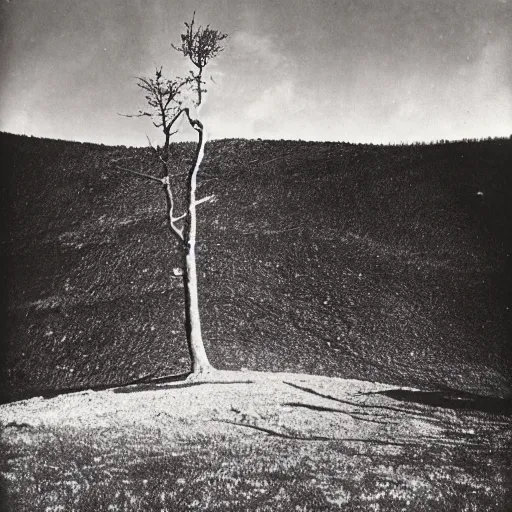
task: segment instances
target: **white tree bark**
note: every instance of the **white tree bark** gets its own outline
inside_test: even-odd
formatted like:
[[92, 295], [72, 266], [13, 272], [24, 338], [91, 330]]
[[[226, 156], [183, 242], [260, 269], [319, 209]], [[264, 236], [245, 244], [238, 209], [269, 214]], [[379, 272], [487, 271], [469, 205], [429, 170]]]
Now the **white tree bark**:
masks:
[[[174, 218], [174, 201], [170, 178], [169, 168], [166, 160], [161, 158], [156, 150], [148, 139], [149, 144], [162, 163], [165, 176], [160, 178], [118, 166], [116, 167], [134, 174], [140, 177], [161, 183], [163, 186], [167, 202], [169, 226], [172, 233], [177, 237], [184, 252], [185, 257], [183, 273], [186, 305], [186, 322], [187, 338], [192, 366], [192, 378], [215, 371], [208, 359], [203, 343], [199, 310], [198, 288], [196, 264], [196, 246], [197, 224], [196, 206], [213, 198], [213, 196], [205, 197], [196, 201], [197, 175], [204, 156], [205, 146], [207, 139], [203, 125], [199, 120], [192, 117], [188, 108], [183, 108], [171, 122], [171, 127], [184, 112], [190, 125], [198, 132], [198, 140], [194, 165], [189, 172], [188, 185], [188, 213]], [[180, 228], [176, 223], [185, 218], [185, 226]]]
[[206, 141], [206, 135], [203, 125], [197, 120], [191, 118], [188, 109], [184, 110], [191, 125], [198, 133], [198, 143], [195, 163], [189, 178], [189, 214], [187, 230], [185, 234], [186, 266], [185, 278], [188, 333], [189, 348], [192, 361], [192, 374], [207, 373], [213, 369], [206, 354], [202, 337], [199, 309], [198, 289], [196, 263], [196, 245], [197, 223], [196, 208], [197, 204], [204, 201], [196, 201], [197, 175], [203, 158]]

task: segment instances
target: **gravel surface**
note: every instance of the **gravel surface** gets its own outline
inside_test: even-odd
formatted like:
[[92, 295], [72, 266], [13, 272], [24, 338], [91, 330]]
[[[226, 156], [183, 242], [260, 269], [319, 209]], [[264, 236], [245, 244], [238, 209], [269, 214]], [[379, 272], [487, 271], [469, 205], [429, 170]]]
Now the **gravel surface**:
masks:
[[[510, 403], [504, 402], [496, 413], [485, 410], [484, 403], [468, 396], [446, 396], [434, 406], [431, 395], [412, 388], [398, 388], [378, 383], [287, 373], [246, 372], [216, 372], [200, 380], [152, 383], [96, 392], [88, 391], [47, 399], [37, 398], [0, 406], [3, 448], [2, 471], [6, 499], [17, 510], [85, 510], [92, 505], [114, 510], [347, 510], [395, 510], [414, 505], [415, 510], [506, 510], [507, 478], [511, 468], [506, 456], [512, 428]], [[25, 508], [34, 498], [42, 508]], [[63, 482], [75, 481], [73, 493]]]

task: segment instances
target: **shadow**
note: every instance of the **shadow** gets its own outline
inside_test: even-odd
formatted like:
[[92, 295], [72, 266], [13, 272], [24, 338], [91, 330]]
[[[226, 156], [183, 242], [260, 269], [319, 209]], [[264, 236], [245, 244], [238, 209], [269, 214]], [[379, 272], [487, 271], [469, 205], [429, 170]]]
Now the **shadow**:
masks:
[[167, 383], [180, 381], [184, 381], [190, 374], [190, 372], [180, 374], [153, 378], [143, 377], [127, 383], [117, 384], [109, 384], [93, 386], [82, 386], [54, 389], [37, 389], [26, 392], [4, 394], [0, 395], [0, 405], [40, 397], [46, 400], [54, 398], [63, 395], [88, 391], [97, 391], [114, 390], [114, 392], [122, 392], [120, 390], [134, 386], [148, 386], [155, 385], [159, 383]]
[[398, 442], [367, 438], [339, 438], [320, 436], [317, 435], [303, 436], [295, 434], [281, 432], [257, 425], [242, 423], [226, 420], [212, 420], [220, 423], [224, 423], [233, 425], [262, 432], [274, 437], [285, 439], [301, 441], [316, 441], [339, 442], [346, 442], [353, 443], [357, 442], [380, 445], [389, 446], [412, 447], [416, 448], [422, 446], [418, 443], [406, 443]]
[[343, 404], [348, 405], [353, 407], [371, 409], [380, 409], [389, 410], [394, 412], [405, 413], [418, 413], [418, 411], [409, 411], [405, 409], [401, 409], [393, 407], [382, 405], [370, 405], [362, 403], [352, 402], [340, 399], [330, 395], [319, 392], [313, 389], [295, 384], [288, 382], [283, 383], [287, 385], [305, 392]]
[[147, 391], [152, 391], [187, 388], [197, 386], [208, 384], [222, 384], [220, 385], [229, 384], [251, 384], [255, 381], [207, 381], [190, 382], [186, 382], [179, 384], [160, 385], [167, 382], [158, 383], [154, 381], [146, 384], [135, 385], [128, 387], [121, 387], [113, 390], [114, 393], [133, 393]]
[[372, 393], [386, 396], [395, 400], [403, 402], [407, 402], [457, 410], [468, 410], [500, 415], [512, 416], [512, 397], [506, 398], [500, 398], [483, 396], [465, 392], [449, 391], [445, 392], [441, 391], [414, 391], [398, 389], [383, 391]]
[[387, 425], [390, 424], [390, 420], [382, 421], [368, 418], [363, 416], [370, 416], [371, 414], [363, 412], [360, 412], [356, 414], [352, 414], [346, 411], [339, 409], [321, 406], [309, 404], [294, 402], [288, 402], [281, 405], [291, 407], [306, 408], [314, 411], [327, 412], [331, 412], [343, 414], [357, 420]]

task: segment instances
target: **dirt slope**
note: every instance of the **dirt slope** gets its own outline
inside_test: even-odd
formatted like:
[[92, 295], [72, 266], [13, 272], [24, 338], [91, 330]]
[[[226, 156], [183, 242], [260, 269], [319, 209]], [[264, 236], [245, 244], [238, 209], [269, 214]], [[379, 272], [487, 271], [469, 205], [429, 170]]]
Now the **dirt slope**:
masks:
[[46, 400], [38, 399], [0, 406], [3, 447], [1, 465], [5, 500], [13, 511], [31, 510], [284, 510], [438, 510], [507, 511], [511, 465], [506, 453], [512, 427], [510, 402], [494, 403], [495, 414], [469, 396], [437, 396], [438, 406], [432, 405], [434, 397], [415, 390], [359, 381], [293, 374], [267, 374], [251, 372], [222, 372], [205, 382], [172, 382], [97, 392], [90, 391]]
[[[504, 140], [401, 147], [283, 141], [226, 140], [209, 142], [199, 184], [199, 195], [216, 195], [216, 203], [200, 205], [198, 264], [203, 329], [209, 355], [218, 368], [300, 372], [361, 379], [439, 390], [449, 388], [500, 397], [510, 393], [511, 280], [512, 184], [512, 141]], [[158, 173], [158, 164], [148, 149], [100, 146], [1, 134], [3, 228], [0, 249], [9, 264], [1, 266], [7, 300], [2, 309], [6, 346], [0, 361], [0, 390], [8, 400], [54, 390], [126, 383], [147, 375], [159, 376], [187, 370], [189, 365], [183, 326], [183, 284], [171, 271], [181, 262], [165, 223], [165, 201], [159, 187], [114, 169], [119, 164], [147, 173]], [[184, 176], [193, 157], [193, 145], [175, 144], [172, 149], [173, 174]]]

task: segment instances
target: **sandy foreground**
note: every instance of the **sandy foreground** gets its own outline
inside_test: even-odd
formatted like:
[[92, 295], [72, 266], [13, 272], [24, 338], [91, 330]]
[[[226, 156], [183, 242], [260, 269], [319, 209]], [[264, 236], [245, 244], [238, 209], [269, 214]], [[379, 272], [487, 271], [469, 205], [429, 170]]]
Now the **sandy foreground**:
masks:
[[153, 383], [96, 392], [88, 391], [47, 399], [37, 398], [0, 406], [2, 498], [7, 510], [381, 510], [508, 510], [510, 505], [511, 469], [509, 457], [512, 423], [509, 409], [486, 410], [486, 406], [462, 397], [448, 396], [432, 404], [432, 394], [375, 383], [288, 373], [246, 372], [217, 372], [205, 380]]

